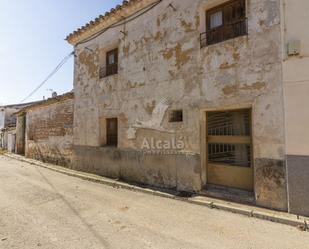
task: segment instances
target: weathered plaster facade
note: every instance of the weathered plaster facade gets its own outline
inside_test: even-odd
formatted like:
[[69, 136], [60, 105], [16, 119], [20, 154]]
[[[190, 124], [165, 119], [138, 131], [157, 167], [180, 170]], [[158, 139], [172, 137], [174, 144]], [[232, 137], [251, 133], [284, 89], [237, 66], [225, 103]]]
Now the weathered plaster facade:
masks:
[[[143, 0], [116, 11], [104, 23], [67, 39], [75, 46], [75, 70], [74, 89], [75, 93], [74, 122], [74, 155], [73, 168], [126, 180], [189, 191], [200, 191], [207, 185], [206, 168], [206, 111], [232, 109], [251, 108], [253, 125], [254, 189], [256, 204], [276, 209], [287, 210], [287, 193], [282, 72], [282, 50], [279, 0], [247, 0], [248, 36], [243, 36], [200, 49], [200, 33], [205, 31], [205, 10], [225, 1], [198, 0], [194, 1], [181, 0], [175, 1], [163, 1], [135, 19], [131, 17], [121, 25], [110, 29], [88, 41], [81, 42], [111, 22], [121, 20], [121, 16], [127, 16], [156, 1]], [[171, 155], [146, 154], [141, 151], [144, 139], [154, 138], [164, 140], [178, 139], [184, 141], [184, 148]], [[99, 79], [99, 69], [103, 64], [106, 51], [119, 47], [119, 67], [117, 75]], [[119, 124], [119, 140], [117, 149], [104, 147], [104, 119], [118, 116]], [[168, 110], [183, 109], [184, 120], [181, 124], [168, 123]], [[154, 109], [162, 103], [168, 103], [168, 108], [163, 113], [163, 121], [154, 120]]]
[[25, 153], [26, 157], [37, 159], [46, 162], [48, 162], [64, 166], [71, 166], [73, 135], [73, 106], [74, 104], [73, 93], [69, 93], [58, 97], [52, 98], [38, 104], [30, 106], [22, 110], [18, 113], [17, 124], [17, 152], [21, 154]]

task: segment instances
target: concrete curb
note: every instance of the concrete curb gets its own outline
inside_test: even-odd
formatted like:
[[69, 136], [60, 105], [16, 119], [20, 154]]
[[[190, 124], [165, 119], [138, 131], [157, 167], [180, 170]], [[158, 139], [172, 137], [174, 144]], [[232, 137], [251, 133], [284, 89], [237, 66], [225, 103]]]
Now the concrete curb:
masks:
[[219, 210], [226, 211], [246, 216], [274, 222], [297, 227], [301, 230], [305, 231], [305, 230], [309, 231], [309, 218], [282, 212], [275, 211], [257, 207], [225, 201], [203, 196], [198, 196], [187, 198], [177, 196], [177, 192], [170, 191], [170, 193], [163, 192], [159, 190], [150, 189], [141, 187], [111, 179], [92, 174], [81, 172], [58, 166], [23, 157], [19, 155], [8, 153], [3, 154], [10, 158], [48, 169], [60, 173], [86, 180], [110, 186], [116, 188], [120, 188], [153, 195], [166, 198], [178, 200], [198, 205], [205, 206], [209, 208], [214, 208]]

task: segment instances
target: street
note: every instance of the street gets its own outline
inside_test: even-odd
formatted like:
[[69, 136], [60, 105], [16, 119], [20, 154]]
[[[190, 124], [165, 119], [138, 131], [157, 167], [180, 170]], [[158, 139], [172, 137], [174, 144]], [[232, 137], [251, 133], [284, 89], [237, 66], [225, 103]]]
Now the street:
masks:
[[21, 249], [42, 248], [81, 249], [104, 248], [157, 248], [172, 249], [177, 248], [188, 249], [195, 248], [220, 249], [243, 248], [288, 249], [307, 248], [309, 244], [309, 233], [299, 231], [293, 227], [247, 217], [174, 200], [116, 188], [86, 181], [58, 173], [26, 163], [0, 156], [0, 249], [15, 248]]

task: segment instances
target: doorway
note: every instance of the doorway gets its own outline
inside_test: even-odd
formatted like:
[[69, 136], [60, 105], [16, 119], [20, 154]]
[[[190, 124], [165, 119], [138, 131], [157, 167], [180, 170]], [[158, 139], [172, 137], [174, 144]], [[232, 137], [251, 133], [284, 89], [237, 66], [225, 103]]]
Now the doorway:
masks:
[[240, 189], [249, 191], [253, 191], [253, 169], [252, 136], [251, 113], [251, 109], [241, 109], [243, 110], [219, 111], [215, 111], [207, 112], [206, 133], [206, 153], [207, 157], [206, 161], [207, 165], [207, 184]]

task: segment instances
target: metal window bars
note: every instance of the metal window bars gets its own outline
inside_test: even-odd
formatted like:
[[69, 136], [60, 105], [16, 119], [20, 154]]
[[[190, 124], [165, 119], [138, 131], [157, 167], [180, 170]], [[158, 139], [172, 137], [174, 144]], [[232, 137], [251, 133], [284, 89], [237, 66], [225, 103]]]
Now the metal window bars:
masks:
[[200, 42], [201, 48], [227, 40], [241, 36], [247, 35], [248, 33], [248, 19], [246, 18], [241, 20], [228, 24], [215, 28], [208, 30], [205, 32], [200, 34]]

